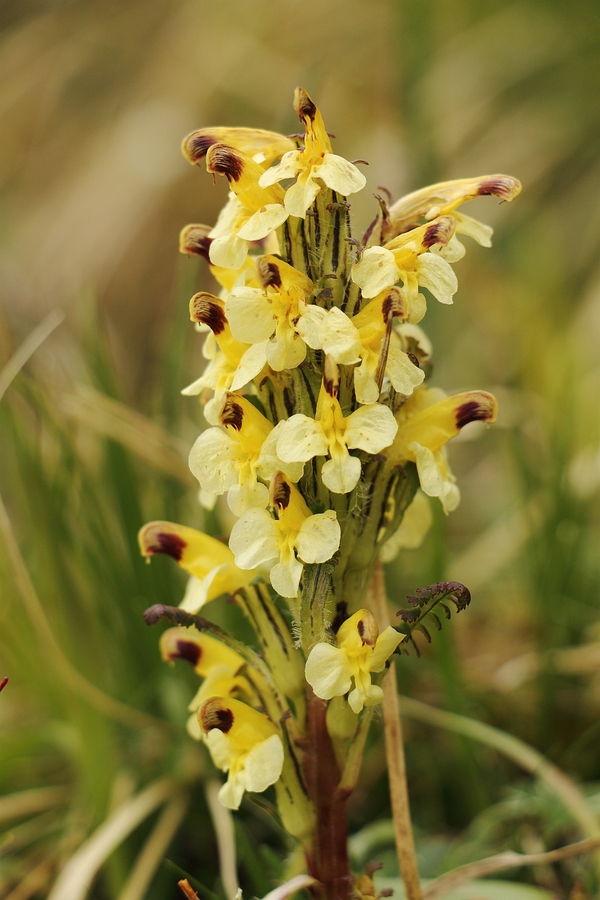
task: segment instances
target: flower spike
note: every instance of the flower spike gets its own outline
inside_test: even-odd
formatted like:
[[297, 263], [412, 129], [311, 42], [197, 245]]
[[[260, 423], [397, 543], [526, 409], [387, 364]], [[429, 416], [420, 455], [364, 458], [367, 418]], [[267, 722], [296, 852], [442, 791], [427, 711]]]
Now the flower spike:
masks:
[[[452, 266], [466, 251], [456, 236], [466, 235], [489, 247], [492, 229], [461, 213], [461, 204], [483, 195], [511, 201], [521, 190], [516, 179], [499, 175], [445, 182], [415, 192], [393, 203], [385, 188], [378, 196], [379, 213], [360, 241], [352, 234], [349, 197], [367, 183], [356, 165], [336, 155], [319, 109], [303, 88], [297, 88], [293, 102], [305, 134], [288, 137], [260, 129], [209, 127], [192, 132], [182, 143], [187, 160], [227, 179], [230, 194], [214, 225], [190, 224], [180, 233], [180, 252], [203, 257], [219, 286], [213, 294], [201, 289], [190, 301], [190, 318], [205, 337], [201, 352], [208, 365], [183, 394], [200, 396], [208, 424], [191, 448], [189, 464], [200, 485], [200, 502], [207, 505], [226, 494], [230, 545], [171, 522], [151, 522], [139, 532], [142, 555], [168, 554], [191, 575], [181, 608], [156, 604], [144, 614], [148, 624], [165, 617], [180, 627], [165, 631], [159, 644], [165, 661], [186, 660], [202, 680], [190, 704], [189, 734], [205, 742], [216, 766], [228, 775], [218, 795], [225, 806], [238, 810], [245, 791], [261, 792], [272, 785], [280, 823], [302, 846], [310, 879], [292, 882], [264, 900], [282, 900], [292, 885], [316, 884], [315, 894], [345, 900], [353, 893], [375, 898], [371, 869], [355, 880], [349, 872], [344, 829], [347, 797], [356, 784], [372, 711], [387, 688], [383, 673], [400, 644], [426, 617], [437, 624], [432, 605], [403, 612], [403, 627], [379, 629], [376, 616], [387, 620], [381, 570], [370, 583], [377, 560], [388, 561], [402, 548], [417, 548], [432, 520], [430, 497], [438, 497], [446, 514], [461, 498], [446, 455], [446, 445], [470, 421], [494, 422], [497, 401], [486, 391], [469, 391], [450, 397], [430, 386], [432, 347], [420, 324], [427, 311], [427, 293], [450, 305], [459, 285]], [[253, 632], [251, 645], [238, 638], [236, 616], [228, 621], [233, 633], [195, 613], [205, 603], [226, 593]], [[441, 592], [434, 603], [446, 613]]]

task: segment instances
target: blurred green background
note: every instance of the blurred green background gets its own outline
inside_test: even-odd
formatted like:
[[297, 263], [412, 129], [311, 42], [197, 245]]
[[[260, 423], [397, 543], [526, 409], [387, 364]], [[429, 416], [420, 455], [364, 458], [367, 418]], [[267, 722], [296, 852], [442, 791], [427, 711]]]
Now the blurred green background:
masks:
[[[151, 602], [179, 602], [183, 580], [168, 559], [144, 566], [137, 553], [136, 530], [150, 517], [203, 525], [185, 455], [203, 424], [199, 406], [178, 392], [201, 371], [200, 339], [188, 321], [187, 302], [194, 290], [213, 287], [206, 265], [178, 256], [176, 235], [188, 221], [214, 222], [227, 190], [184, 161], [178, 144], [191, 129], [213, 124], [248, 125], [289, 133], [299, 129], [291, 105], [294, 86], [303, 84], [319, 104], [340, 155], [369, 160], [369, 187], [351, 203], [358, 237], [374, 213], [373, 191], [384, 185], [396, 198], [429, 182], [503, 171], [522, 179], [524, 192], [512, 206], [481, 199], [465, 210], [496, 227], [492, 251], [469, 242], [467, 257], [455, 267], [461, 284], [452, 309], [431, 303], [424, 325], [434, 344], [434, 383], [448, 391], [490, 389], [500, 399], [499, 421], [490, 430], [469, 426], [449, 451], [464, 496], [459, 510], [447, 519], [436, 511], [434, 527], [421, 550], [405, 551], [387, 571], [390, 599], [398, 605], [417, 587], [448, 577], [465, 582], [473, 593], [472, 606], [415, 656], [398, 662], [401, 690], [411, 697], [492, 724], [530, 743], [579, 782], [593, 812], [600, 813], [600, 522], [598, 510], [600, 483], [600, 203], [600, 6], [593, 0], [506, 2], [491, 0], [223, 0], [213, 4], [199, 0], [5, 0], [0, 6], [0, 191], [4, 208], [0, 228], [0, 496], [0, 677], [10, 678], [0, 700], [0, 897], [128, 900], [175, 897], [182, 869], [222, 898], [230, 884], [217, 863], [211, 801], [199, 776], [212, 773], [209, 761], [182, 729], [195, 681], [183, 666], [169, 669], [157, 657], [158, 632], [146, 628], [140, 614]], [[407, 719], [409, 777], [420, 862], [426, 877], [505, 848], [537, 853], [582, 837], [582, 829], [550, 790], [489, 746]], [[382, 740], [375, 728], [360, 788], [351, 803], [354, 864], [380, 858], [395, 876]], [[235, 826], [239, 873], [246, 895], [262, 896], [284, 873], [289, 846], [269, 811], [246, 802]], [[560, 898], [594, 896], [597, 888], [589, 857], [507, 875], [547, 888]], [[26, 339], [41, 345], [22, 368], [17, 349]], [[233, 611], [216, 603], [214, 616], [228, 624]]]

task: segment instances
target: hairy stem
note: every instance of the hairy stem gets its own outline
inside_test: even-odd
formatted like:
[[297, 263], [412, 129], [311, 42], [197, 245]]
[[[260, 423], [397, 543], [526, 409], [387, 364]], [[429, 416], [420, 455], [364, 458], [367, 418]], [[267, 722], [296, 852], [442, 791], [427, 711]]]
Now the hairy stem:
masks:
[[349, 868], [347, 841], [346, 795], [337, 791], [340, 775], [332, 741], [328, 732], [326, 722], [326, 702], [316, 697], [309, 686], [308, 691], [308, 745], [305, 760], [305, 772], [309, 793], [315, 807], [317, 819], [315, 837], [313, 849], [307, 860], [309, 874], [321, 884], [312, 890], [319, 900], [349, 900], [352, 878]]

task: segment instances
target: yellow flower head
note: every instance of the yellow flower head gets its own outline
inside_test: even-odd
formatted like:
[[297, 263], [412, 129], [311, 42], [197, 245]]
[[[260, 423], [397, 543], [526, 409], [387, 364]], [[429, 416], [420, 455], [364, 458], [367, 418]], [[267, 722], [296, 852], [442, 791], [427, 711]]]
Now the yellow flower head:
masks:
[[217, 767], [228, 773], [228, 779], [219, 792], [219, 799], [224, 806], [233, 809], [239, 808], [244, 791], [262, 792], [280, 778], [284, 760], [283, 745], [277, 729], [266, 716], [240, 701], [217, 696], [207, 699], [198, 710], [198, 720], [213, 761]]
[[225, 665], [235, 672], [244, 667], [245, 663], [242, 657], [235, 651], [215, 638], [199, 632], [193, 628], [174, 627], [168, 629], [162, 633], [159, 643], [162, 660], [172, 663], [178, 659], [183, 659], [190, 663], [197, 674], [205, 679], [215, 667]]
[[339, 548], [341, 532], [336, 514], [332, 509], [319, 514], [312, 515], [300, 492], [285, 477], [281, 471], [272, 478], [270, 489], [270, 503], [277, 513], [277, 518], [272, 517], [267, 510], [258, 508], [249, 509], [234, 525], [229, 542], [238, 566], [242, 568], [269, 567], [271, 585], [283, 597], [293, 598], [297, 596], [304, 563], [320, 563], [329, 560]]
[[299, 414], [294, 415], [281, 425], [277, 446], [277, 455], [285, 462], [304, 462], [316, 456], [326, 455], [330, 457], [322, 467], [321, 476], [324, 484], [334, 493], [347, 493], [355, 488], [361, 474], [361, 463], [358, 457], [350, 455], [349, 449], [359, 449], [369, 453], [379, 453], [393, 442], [397, 429], [397, 424], [391, 411], [388, 407], [375, 403], [364, 405], [344, 418], [338, 399], [339, 377], [336, 364], [326, 357], [324, 376], [318, 400], [315, 419]]
[[191, 320], [209, 328], [218, 347], [203, 374], [190, 385], [183, 389], [182, 393], [187, 396], [198, 394], [207, 388], [215, 391], [212, 400], [205, 404], [205, 417], [210, 424], [218, 425], [218, 412], [225, 393], [229, 390], [238, 390], [258, 375], [265, 365], [264, 355], [257, 346], [239, 341], [233, 337], [224, 309], [224, 302], [219, 298], [207, 292], [199, 292], [190, 299], [190, 316]]
[[419, 286], [426, 287], [441, 303], [450, 304], [458, 285], [456, 277], [448, 261], [438, 254], [428, 251], [435, 247], [446, 246], [455, 231], [455, 219], [450, 216], [443, 216], [426, 225], [420, 226], [395, 238], [383, 247], [370, 247], [365, 250], [360, 261], [352, 269], [352, 279], [361, 289], [363, 296], [368, 299], [375, 297], [382, 291], [402, 280], [407, 303], [411, 306], [418, 303]]
[[210, 233], [212, 240], [209, 250], [209, 258], [214, 265], [238, 270], [243, 264], [248, 252], [248, 242], [262, 240], [287, 219], [290, 214], [283, 205], [284, 191], [279, 185], [264, 187], [259, 185], [259, 179], [263, 171], [262, 167], [247, 155], [225, 144], [213, 144], [208, 150], [206, 157], [207, 170], [211, 173], [226, 175], [231, 191], [229, 202], [222, 211], [215, 226]]
[[239, 673], [245, 666], [245, 662], [239, 654], [221, 642], [192, 628], [175, 627], [166, 630], [161, 636], [159, 643], [162, 659], [171, 663], [178, 659], [186, 660], [204, 680], [187, 708], [194, 713], [188, 720], [186, 729], [194, 739], [200, 740], [202, 735], [196, 713], [200, 706], [212, 696], [240, 697], [254, 705], [257, 701], [256, 693], [247, 679]]
[[182, 141], [182, 152], [186, 159], [193, 165], [198, 165], [206, 155], [210, 147], [218, 143], [227, 145], [245, 154], [257, 162], [269, 165], [288, 151], [296, 148], [291, 139], [280, 134], [260, 129], [237, 127], [233, 128], [218, 126], [204, 128], [192, 132]]
[[276, 371], [294, 368], [304, 361], [306, 354], [306, 346], [300, 335], [298, 324], [304, 314], [313, 308], [307, 306], [308, 299], [314, 288], [312, 281], [305, 275], [276, 257], [267, 255], [257, 258], [257, 270], [263, 286], [262, 290], [247, 286], [234, 287], [224, 305], [233, 336], [263, 345], [266, 362]]
[[226, 393], [219, 414], [219, 422], [222, 427], [208, 429], [199, 436], [191, 450], [189, 461], [191, 471], [198, 479], [203, 490], [216, 496], [227, 492], [228, 505], [235, 515], [240, 516], [249, 509], [256, 506], [264, 508], [268, 504], [269, 494], [267, 486], [258, 480], [269, 481], [276, 471], [283, 470], [292, 481], [297, 482], [300, 478], [304, 467], [301, 462], [286, 466], [277, 456], [275, 449], [282, 422], [275, 428], [248, 400], [235, 393]]
[[[380, 635], [373, 613], [366, 609], [361, 609], [343, 623], [336, 635], [336, 647], [326, 643], [317, 643], [309, 653], [304, 674], [317, 696], [326, 700], [349, 693], [348, 700], [351, 709], [357, 714], [361, 712], [364, 706], [372, 706], [381, 702], [383, 693], [380, 687], [371, 683], [371, 673], [382, 672], [387, 661], [404, 636], [389, 625]], [[350, 691], [353, 681], [355, 687]]]
[[227, 546], [214, 538], [192, 528], [166, 521], [154, 521], [143, 526], [138, 535], [139, 544], [142, 555], [149, 559], [152, 555], [163, 554], [170, 556], [186, 571], [192, 576], [180, 607], [194, 614], [206, 603], [223, 594], [233, 594], [250, 583], [257, 574], [250, 569], [241, 570], [236, 566], [233, 554]]
[[428, 496], [439, 497], [445, 512], [453, 511], [459, 504], [460, 495], [453, 476], [449, 469], [445, 451], [445, 444], [459, 433], [462, 427], [473, 421], [494, 422], [498, 405], [492, 394], [484, 391], [465, 392], [442, 399], [442, 392], [421, 387], [402, 406], [396, 416], [399, 426], [398, 434], [388, 453], [390, 461], [400, 464], [405, 461], [411, 461], [416, 463], [422, 489]]
[[394, 203], [388, 211], [389, 216], [385, 236], [387, 240], [414, 228], [422, 218], [429, 221], [440, 216], [452, 215], [456, 222], [456, 232], [469, 236], [485, 247], [491, 246], [492, 228], [456, 211], [457, 207], [466, 202], [481, 196], [495, 196], [508, 203], [521, 193], [521, 183], [514, 177], [501, 174], [495, 174], [466, 179], [459, 179], [431, 185], [404, 196]]
[[297, 177], [295, 184], [288, 188], [285, 195], [285, 206], [290, 215], [304, 218], [307, 211], [324, 185], [343, 197], [361, 190], [367, 184], [364, 175], [350, 162], [332, 153], [331, 143], [320, 112], [305, 90], [300, 87], [295, 90], [294, 107], [305, 128], [304, 149], [292, 150], [284, 154], [279, 164], [267, 170], [260, 178], [260, 185], [266, 187], [286, 179]]

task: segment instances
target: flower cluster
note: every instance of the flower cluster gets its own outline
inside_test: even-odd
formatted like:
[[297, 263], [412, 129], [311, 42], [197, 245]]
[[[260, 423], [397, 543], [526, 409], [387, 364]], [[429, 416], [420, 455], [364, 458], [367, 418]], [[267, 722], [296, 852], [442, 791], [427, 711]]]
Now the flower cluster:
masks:
[[[189, 621], [162, 634], [161, 651], [165, 660], [185, 659], [203, 680], [190, 705], [189, 733], [206, 744], [216, 766], [228, 774], [220, 794], [223, 804], [237, 809], [244, 793], [274, 786], [280, 814], [287, 829], [304, 842], [316, 876], [313, 850], [321, 800], [313, 763], [316, 752], [326, 761], [336, 747], [331, 772], [351, 745], [363, 710], [382, 701], [381, 677], [404, 635], [391, 626], [382, 629], [364, 602], [371, 571], [378, 558], [389, 559], [400, 546], [416, 546], [430, 522], [429, 498], [438, 498], [446, 514], [458, 506], [459, 492], [447, 458], [446, 445], [468, 422], [494, 422], [497, 407], [493, 395], [476, 389], [448, 397], [429, 385], [431, 344], [419, 324], [427, 314], [427, 295], [451, 305], [458, 286], [453, 266], [465, 253], [459, 234], [489, 247], [492, 229], [457, 211], [463, 203], [485, 194], [511, 201], [521, 190], [516, 179], [498, 175], [435, 184], [380, 209], [360, 242], [351, 236], [348, 197], [365, 187], [366, 179], [356, 165], [335, 154], [321, 115], [306, 91], [298, 87], [293, 103], [305, 133], [300, 139], [252, 128], [204, 128], [189, 135], [182, 146], [188, 161], [228, 180], [229, 198], [215, 225], [189, 224], [181, 233], [181, 251], [204, 257], [217, 283], [216, 293], [197, 292], [190, 302], [190, 318], [205, 335], [206, 370], [183, 393], [200, 397], [208, 425], [191, 448], [190, 466], [206, 503], [222, 496], [235, 520], [227, 543], [172, 522], [151, 522], [139, 534], [143, 555], [168, 554], [191, 576], [181, 606]], [[194, 614], [223, 593], [234, 597], [254, 628], [262, 653], [257, 653]], [[323, 711], [327, 703], [341, 713], [337, 725]]]

